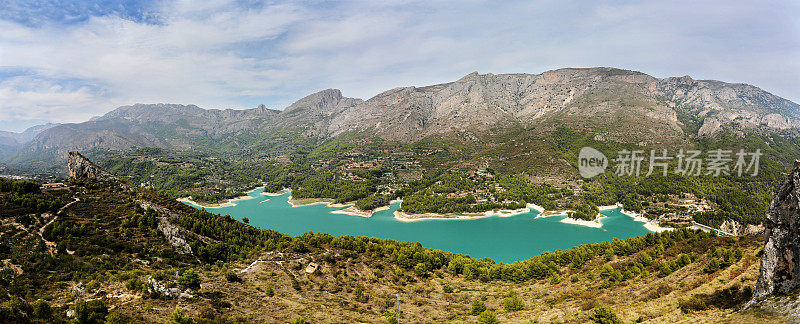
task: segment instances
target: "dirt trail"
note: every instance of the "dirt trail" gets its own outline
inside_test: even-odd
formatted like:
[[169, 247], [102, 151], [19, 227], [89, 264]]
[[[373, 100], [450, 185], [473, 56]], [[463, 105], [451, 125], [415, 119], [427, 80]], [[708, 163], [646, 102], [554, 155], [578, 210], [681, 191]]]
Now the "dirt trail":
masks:
[[45, 243], [47, 247], [49, 253], [53, 253], [56, 247], [56, 243], [47, 240], [43, 237], [43, 233], [44, 229], [58, 219], [58, 215], [59, 215], [67, 208], [71, 205], [81, 200], [76, 197], [75, 200], [65, 205], [61, 208], [58, 211], [50, 221], [44, 225], [39, 229], [38, 234]]

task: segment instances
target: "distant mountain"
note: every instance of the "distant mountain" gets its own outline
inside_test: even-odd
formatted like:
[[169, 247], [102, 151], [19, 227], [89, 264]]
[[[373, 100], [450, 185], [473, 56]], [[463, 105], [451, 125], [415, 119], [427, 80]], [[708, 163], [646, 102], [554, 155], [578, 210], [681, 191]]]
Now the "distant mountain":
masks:
[[48, 123], [46, 124], [38, 125], [27, 128], [26, 130], [20, 133], [5, 131], [0, 131], [0, 143], [9, 144], [23, 144], [33, 139], [37, 135], [42, 132], [50, 128], [58, 126], [60, 124], [52, 123]]
[[111, 149], [116, 150], [147, 146], [177, 149], [210, 148], [242, 148], [268, 140], [261, 135], [270, 132], [292, 130], [317, 139], [331, 138], [349, 131], [361, 132], [388, 140], [409, 143], [428, 137], [461, 134], [463, 138], [486, 139], [491, 133], [511, 127], [546, 130], [565, 126], [595, 134], [595, 138], [606, 141], [671, 145], [683, 142], [688, 138], [713, 135], [726, 126], [739, 130], [796, 131], [800, 128], [800, 105], [750, 85], [693, 79], [687, 76], [660, 79], [639, 72], [610, 68], [567, 68], [536, 74], [470, 74], [454, 82], [422, 87], [405, 87], [389, 90], [367, 100], [343, 97], [339, 90], [331, 89], [320, 91], [299, 100], [282, 111], [260, 107], [246, 110], [203, 109], [193, 105], [157, 104], [139, 104], [122, 107], [85, 123], [59, 125], [42, 132], [19, 150], [12, 160], [18, 163], [49, 156], [63, 158], [71, 150]]
[[234, 110], [203, 109], [193, 105], [161, 104], [137, 104], [118, 108], [102, 116], [83, 123], [59, 125], [40, 134], [18, 151], [12, 162], [25, 163], [35, 159], [51, 157], [65, 158], [68, 151], [75, 150], [85, 151], [95, 148], [115, 150], [122, 150], [134, 147], [156, 147], [182, 149], [189, 149], [199, 146], [217, 143], [232, 135], [248, 132], [258, 131], [264, 122], [274, 118], [280, 111], [268, 109], [262, 105], [254, 109]]
[[36, 135], [46, 130], [59, 125], [54, 123], [45, 124], [33, 126], [20, 133], [5, 131], [0, 131], [0, 158], [15, 151], [25, 144], [33, 140]]

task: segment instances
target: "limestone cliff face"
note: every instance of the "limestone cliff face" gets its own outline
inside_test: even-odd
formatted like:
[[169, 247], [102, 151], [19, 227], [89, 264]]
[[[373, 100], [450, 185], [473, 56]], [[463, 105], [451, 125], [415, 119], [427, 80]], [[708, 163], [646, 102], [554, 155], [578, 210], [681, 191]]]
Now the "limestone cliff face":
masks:
[[76, 179], [85, 178], [106, 181], [120, 181], [120, 179], [113, 175], [103, 170], [88, 159], [76, 151], [73, 151], [68, 153], [68, 161], [69, 177]]
[[794, 163], [794, 168], [767, 210], [765, 222], [765, 233], [766, 241], [761, 260], [760, 276], [756, 285], [755, 297], [763, 297], [775, 293], [786, 293], [800, 287], [800, 159]]

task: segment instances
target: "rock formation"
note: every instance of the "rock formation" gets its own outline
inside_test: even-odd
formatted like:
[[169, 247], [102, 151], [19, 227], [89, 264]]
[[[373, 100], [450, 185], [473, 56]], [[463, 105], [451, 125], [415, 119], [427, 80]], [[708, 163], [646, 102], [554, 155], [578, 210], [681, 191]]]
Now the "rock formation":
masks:
[[103, 170], [88, 159], [76, 151], [73, 151], [68, 153], [68, 161], [69, 177], [76, 179], [86, 178], [104, 181], [120, 181], [120, 179], [113, 175]]
[[192, 298], [191, 291], [190, 289], [182, 289], [178, 286], [172, 285], [169, 283], [162, 282], [155, 280], [151, 275], [147, 280], [148, 288], [149, 293], [155, 293], [163, 297], [168, 299], [181, 298]]
[[739, 222], [735, 221], [731, 219], [726, 219], [720, 226], [720, 230], [725, 232], [730, 233], [735, 236], [750, 235], [754, 235], [763, 233], [764, 229], [763, 225], [743, 224]]
[[140, 201], [141, 208], [145, 209], [152, 208], [158, 212], [158, 221], [157, 230], [161, 231], [164, 236], [167, 240], [175, 249], [179, 254], [192, 254], [191, 242], [198, 240], [206, 244], [219, 243], [217, 241], [207, 237], [195, 234], [192, 234], [182, 228], [172, 224], [169, 220], [169, 218], [178, 218], [179, 215], [161, 206], [148, 202]]
[[768, 208], [765, 221], [765, 233], [766, 241], [761, 260], [760, 274], [756, 286], [755, 297], [763, 297], [775, 293], [787, 293], [800, 287], [800, 159], [794, 163], [794, 168]]

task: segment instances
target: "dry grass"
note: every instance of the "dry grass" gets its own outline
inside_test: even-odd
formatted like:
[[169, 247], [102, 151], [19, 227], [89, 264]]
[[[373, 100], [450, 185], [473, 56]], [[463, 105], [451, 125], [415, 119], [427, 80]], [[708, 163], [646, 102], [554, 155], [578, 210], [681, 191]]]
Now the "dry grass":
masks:
[[[384, 322], [383, 312], [396, 310], [395, 293], [401, 294], [404, 319], [424, 323], [438, 323], [452, 321], [476, 322], [477, 317], [468, 314], [472, 300], [481, 298], [502, 322], [516, 323], [535, 319], [539, 323], [583, 323], [597, 306], [608, 305], [626, 322], [664, 323], [731, 322], [739, 323], [780, 321], [768, 313], [753, 310], [738, 313], [736, 307], [725, 309], [712, 306], [702, 310], [680, 310], [681, 303], [695, 296], [711, 295], [727, 288], [753, 286], [758, 274], [757, 252], [761, 244], [754, 240], [741, 240], [744, 258], [731, 266], [712, 274], [704, 274], [706, 255], [662, 279], [652, 275], [645, 278], [634, 278], [606, 289], [599, 289], [601, 279], [589, 280], [585, 272], [598, 270], [604, 261], [598, 259], [579, 270], [562, 269], [564, 280], [554, 286], [547, 280], [517, 284], [502, 282], [476, 283], [438, 271], [427, 278], [417, 278], [412, 274], [401, 271], [396, 275], [396, 268], [390, 264], [361, 257], [354, 259], [336, 259], [332, 264], [319, 256], [285, 254], [283, 259], [259, 264], [240, 276], [244, 282], [231, 284], [223, 275], [234, 268], [243, 269], [250, 263], [230, 264], [221, 268], [210, 266], [204, 267], [202, 288], [196, 298], [189, 300], [148, 300], [136, 298], [125, 301], [109, 300], [121, 313], [142, 314], [142, 319], [149, 321], [165, 320], [178, 304], [194, 317], [207, 319], [216, 318], [237, 319], [242, 321], [272, 323], [287, 322], [299, 315], [312, 323], [343, 322]], [[501, 303], [513, 289], [526, 303], [525, 311], [505, 312]], [[307, 274], [289, 262], [302, 257], [307, 264], [313, 259], [321, 265], [317, 273]], [[225, 300], [232, 305], [228, 308], [215, 308], [214, 299]], [[359, 287], [366, 297], [357, 301], [353, 292]], [[292, 288], [292, 280], [295, 276], [300, 283], [301, 291]], [[122, 286], [108, 293], [115, 296], [125, 292]], [[148, 302], [154, 307], [149, 313], [141, 311]], [[270, 297], [265, 293], [270, 285], [274, 290], [275, 296]], [[444, 293], [444, 284], [453, 288], [452, 292]], [[569, 279], [571, 274], [577, 274], [576, 282]]]

